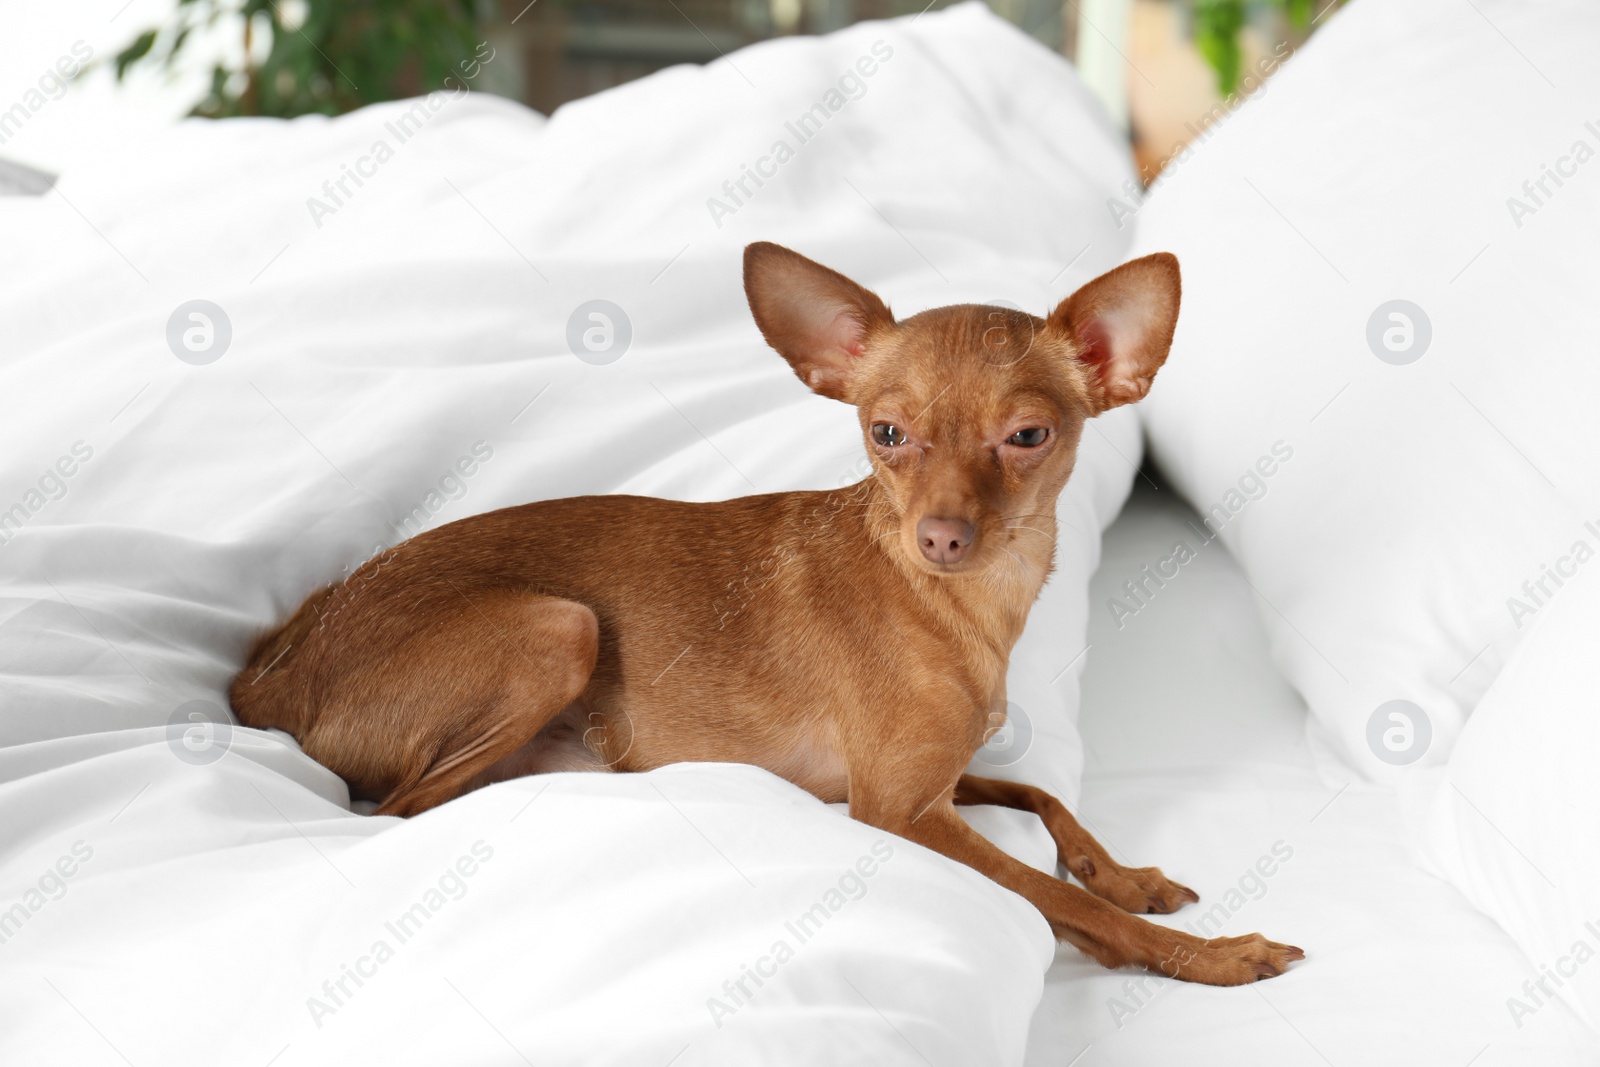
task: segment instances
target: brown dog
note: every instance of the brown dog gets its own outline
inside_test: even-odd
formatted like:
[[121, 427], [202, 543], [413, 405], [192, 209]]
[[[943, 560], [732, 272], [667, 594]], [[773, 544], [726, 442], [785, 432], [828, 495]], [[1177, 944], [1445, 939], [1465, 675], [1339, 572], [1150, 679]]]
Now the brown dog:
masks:
[[[1303, 952], [1256, 935], [1208, 940], [1152, 924], [1128, 912], [1167, 912], [1198, 897], [1155, 870], [1119, 866], [1055, 798], [1038, 789], [962, 773], [988, 732], [1004, 721], [1007, 660], [1054, 561], [1057, 498], [1071, 473], [1085, 420], [1145, 395], [1170, 346], [1180, 299], [1178, 262], [1168, 254], [1143, 257], [1090, 282], [1043, 319], [994, 307], [965, 305], [929, 310], [898, 323], [878, 297], [835, 272], [775, 244], [745, 250], [745, 289], [762, 334], [814, 391], [857, 406], [874, 475], [840, 491], [784, 493], [700, 504], [621, 496], [551, 500], [479, 515], [427, 532], [369, 561], [345, 582], [313, 595], [284, 626], [258, 643], [229, 694], [242, 723], [284, 729], [384, 814], [413, 815], [496, 779], [555, 770], [641, 771], [683, 760], [758, 764], [830, 802], [848, 801], [852, 816], [964, 862], [1033, 902], [1060, 936], [1109, 967], [1134, 963], [1186, 980], [1227, 985], [1278, 975]], [[1046, 823], [1065, 866], [1088, 891], [1017, 862], [966, 825], [954, 805], [980, 802], [1033, 811]]]

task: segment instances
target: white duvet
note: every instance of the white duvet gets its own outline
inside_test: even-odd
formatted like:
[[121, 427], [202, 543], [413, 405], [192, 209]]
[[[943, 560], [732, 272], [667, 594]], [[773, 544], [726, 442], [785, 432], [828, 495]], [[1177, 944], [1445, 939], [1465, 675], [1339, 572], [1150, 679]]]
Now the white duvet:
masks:
[[243, 731], [218, 763], [203, 767], [178, 760], [160, 728], [86, 737], [50, 752], [68, 763], [48, 768], [29, 748], [0, 751], [9, 839], [0, 956], [0, 1057], [7, 1063], [261, 1064], [276, 1063], [624, 1064], [1017, 1062], [1051, 945], [1042, 921], [1027, 903], [966, 869], [846, 817], [763, 771], [738, 765], [675, 765], [644, 776], [562, 775], [516, 780], [407, 821], [351, 816], [339, 781], [280, 743]]
[[[679, 68], [543, 117], [479, 94], [374, 108], [336, 121], [186, 123], [134, 153], [68, 174], [46, 199], [0, 201], [0, 791], [0, 1063], [567, 1063], [1018, 1063], [1052, 944], [1044, 922], [1025, 902], [960, 866], [859, 824], [753, 767], [676, 765], [644, 776], [552, 776], [500, 784], [408, 822], [352, 815], [342, 784], [279, 738], [228, 727], [223, 691], [253, 635], [384, 545], [423, 528], [530, 499], [616, 491], [699, 499], [854, 482], [865, 472], [853, 411], [808, 394], [753, 329], [739, 286], [739, 249], [755, 238], [786, 243], [875, 287], [897, 310], [1005, 298], [1040, 313], [1127, 251], [1102, 205], [1128, 176], [1126, 157], [1065, 64], [973, 4], [953, 12], [752, 48], [704, 69]], [[983, 769], [1032, 779], [1075, 801], [1081, 752], [1075, 726], [1089, 571], [1140, 457], [1131, 412], [1097, 421], [1064, 501], [1061, 563], [1012, 665], [1016, 728]], [[1039, 864], [1052, 857], [1036, 821], [975, 812], [982, 829]], [[579, 307], [598, 299], [622, 310], [597, 321]]]

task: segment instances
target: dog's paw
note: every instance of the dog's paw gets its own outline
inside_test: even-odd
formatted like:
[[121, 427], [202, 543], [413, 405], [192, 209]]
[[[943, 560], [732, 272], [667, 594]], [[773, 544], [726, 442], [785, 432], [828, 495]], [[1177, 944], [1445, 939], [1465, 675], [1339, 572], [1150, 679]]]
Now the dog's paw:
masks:
[[1119, 866], [1097, 865], [1086, 856], [1070, 866], [1074, 873], [1091, 892], [1128, 912], [1137, 913], [1169, 914], [1190, 903], [1198, 902], [1199, 896], [1192, 889], [1170, 880], [1157, 868], [1128, 868]]
[[1257, 933], [1234, 937], [1174, 944], [1172, 952], [1152, 968], [1169, 977], [1204, 984], [1224, 986], [1240, 985], [1275, 977], [1284, 973], [1292, 962], [1305, 959], [1305, 953], [1300, 948], [1271, 941]]

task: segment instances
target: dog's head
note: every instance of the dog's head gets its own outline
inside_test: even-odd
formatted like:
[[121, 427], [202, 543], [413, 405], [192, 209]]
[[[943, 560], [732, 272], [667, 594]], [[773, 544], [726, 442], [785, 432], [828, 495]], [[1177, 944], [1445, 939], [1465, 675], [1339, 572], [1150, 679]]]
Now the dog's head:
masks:
[[897, 322], [880, 298], [838, 273], [774, 243], [755, 243], [745, 249], [744, 282], [752, 313], [764, 336], [814, 392], [857, 406], [878, 481], [898, 517], [900, 547], [918, 568], [937, 574], [969, 573], [987, 568], [1016, 536], [1053, 509], [1072, 470], [1085, 420], [1144, 396], [1169, 350], [1179, 307], [1180, 279], [1176, 257], [1163, 253], [1134, 260], [1088, 283], [1043, 318], [991, 305], [958, 305], [928, 310]]

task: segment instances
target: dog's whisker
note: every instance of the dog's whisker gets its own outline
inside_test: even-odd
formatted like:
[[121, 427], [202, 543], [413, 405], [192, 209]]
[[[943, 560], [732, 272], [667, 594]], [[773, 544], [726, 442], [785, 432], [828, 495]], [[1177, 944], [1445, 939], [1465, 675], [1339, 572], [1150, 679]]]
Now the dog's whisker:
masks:
[[1017, 519], [1044, 518], [1054, 518], [1058, 525], [1063, 526], [1077, 532], [1081, 531], [1079, 526], [1052, 513], [1024, 513], [1013, 515], [1001, 515], [1002, 521], [1009, 521]]

